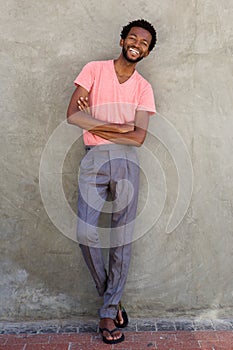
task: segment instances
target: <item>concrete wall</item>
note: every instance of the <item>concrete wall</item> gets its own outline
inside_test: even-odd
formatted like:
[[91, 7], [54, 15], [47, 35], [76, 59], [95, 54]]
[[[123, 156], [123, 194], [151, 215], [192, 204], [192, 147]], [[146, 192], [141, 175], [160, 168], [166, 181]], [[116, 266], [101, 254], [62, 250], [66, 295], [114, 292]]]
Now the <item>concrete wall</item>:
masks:
[[[121, 50], [118, 45], [121, 26], [134, 19], [142, 17], [154, 23], [158, 32], [158, 45], [148, 58], [139, 64], [138, 69], [151, 83], [154, 89], [158, 113], [157, 120], [153, 119], [145, 145], [146, 152], [151, 152], [151, 168], [156, 164], [159, 173], [153, 171], [153, 186], [147, 183], [148, 173], [142, 171], [141, 190], [139, 209], [143, 208], [148, 192], [152, 192], [154, 210], [152, 214], [146, 211], [140, 224], [145, 223], [162, 208], [162, 212], [156, 223], [151, 224], [147, 233], [133, 243], [133, 255], [124, 299], [131, 316], [180, 316], [226, 317], [232, 315], [233, 299], [232, 267], [233, 263], [232, 236], [233, 189], [232, 185], [233, 165], [232, 157], [233, 139], [232, 135], [233, 125], [232, 110], [233, 102], [233, 30], [232, 26], [233, 4], [228, 0], [121, 1], [68, 0], [64, 1], [23, 1], [10, 0], [2, 4], [0, 25], [1, 41], [1, 131], [1, 173], [0, 318], [8, 320], [45, 319], [85, 315], [96, 315], [96, 310], [100, 302], [76, 242], [65, 235], [52, 223], [42, 202], [39, 183], [39, 169], [42, 153], [52, 133], [64, 120], [68, 103], [74, 88], [72, 82], [84, 64], [91, 60], [117, 58]], [[78, 165], [83, 152], [80, 137], [71, 147], [65, 159], [62, 174], [64, 193], [71, 207], [75, 211]], [[166, 227], [175, 204], [177, 192], [186, 186], [186, 173], [188, 186], [184, 191], [184, 206], [178, 216], [184, 217], [181, 223], [168, 234]], [[180, 156], [173, 157], [173, 146], [179, 145], [177, 132], [181, 135], [191, 157], [194, 177], [192, 198], [189, 191], [192, 181], [190, 165], [176, 166], [186, 151], [183, 144]], [[170, 138], [166, 132], [171, 129], [175, 132], [174, 142], [165, 147]], [[64, 141], [62, 137], [51, 157], [55, 157]], [[57, 186], [48, 188], [48, 197], [52, 198]], [[52, 200], [53, 208], [59, 212], [59, 203]], [[50, 176], [50, 185], [54, 182], [55, 170]], [[164, 192], [167, 198], [163, 204]]]

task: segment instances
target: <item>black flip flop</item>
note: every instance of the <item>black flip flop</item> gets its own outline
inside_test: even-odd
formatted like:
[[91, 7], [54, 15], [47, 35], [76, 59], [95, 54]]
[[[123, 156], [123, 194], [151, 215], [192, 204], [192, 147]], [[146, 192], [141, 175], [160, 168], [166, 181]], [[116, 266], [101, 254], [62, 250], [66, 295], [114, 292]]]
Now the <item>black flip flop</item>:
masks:
[[[115, 320], [114, 321], [116, 327], [119, 328], [125, 328], [128, 324], [129, 320], [128, 322], [128, 316], [125, 309], [122, 305], [120, 301], [118, 308], [119, 311], [120, 309], [122, 313], [123, 323], [121, 324]], [[118, 313], [117, 314], [118, 316]]]
[[112, 336], [113, 333], [119, 330], [117, 329], [119, 328], [114, 328], [114, 329], [110, 331], [109, 329], [105, 328], [99, 328], [99, 330], [102, 335], [102, 339], [104, 343], [109, 344], [116, 344], [124, 341], [125, 338], [123, 333], [122, 336], [120, 338], [116, 339], [107, 339], [104, 335], [103, 337], [103, 332], [105, 331], [109, 333]]

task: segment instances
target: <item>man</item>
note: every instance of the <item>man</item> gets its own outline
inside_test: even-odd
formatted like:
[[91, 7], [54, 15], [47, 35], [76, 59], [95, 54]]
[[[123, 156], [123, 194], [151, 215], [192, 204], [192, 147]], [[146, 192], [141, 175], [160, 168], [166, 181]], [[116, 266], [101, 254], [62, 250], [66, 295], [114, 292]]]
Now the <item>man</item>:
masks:
[[[145, 139], [150, 115], [155, 114], [155, 109], [153, 93], [151, 86], [135, 69], [137, 63], [144, 58], [147, 57], [156, 44], [156, 31], [150, 23], [142, 19], [133, 21], [123, 27], [121, 34], [120, 45], [122, 49], [120, 56], [115, 60], [89, 62], [75, 80], [76, 89], [72, 96], [67, 113], [68, 122], [78, 126], [84, 130], [83, 136], [85, 147], [87, 152], [80, 165], [78, 196], [78, 223], [77, 230], [78, 240], [85, 260], [95, 282], [98, 293], [103, 297], [103, 305], [99, 311], [100, 319], [99, 328], [102, 334], [104, 342], [109, 344], [118, 343], [124, 340], [124, 335], [120, 329], [126, 326], [128, 322], [126, 311], [122, 307], [120, 302], [125, 284], [129, 267], [133, 226], [136, 215], [139, 181], [139, 167], [135, 148], [142, 145]], [[109, 192], [112, 196], [111, 241], [109, 252], [109, 267], [107, 273], [103, 260], [101, 246], [97, 230], [99, 215]]]

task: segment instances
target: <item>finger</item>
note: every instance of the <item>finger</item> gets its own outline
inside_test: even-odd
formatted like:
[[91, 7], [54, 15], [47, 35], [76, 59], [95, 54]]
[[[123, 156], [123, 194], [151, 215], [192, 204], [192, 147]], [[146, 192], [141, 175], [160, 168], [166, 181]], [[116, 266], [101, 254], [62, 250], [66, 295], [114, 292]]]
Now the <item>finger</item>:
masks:
[[79, 106], [83, 103], [79, 100], [77, 100], [76, 104], [77, 102], [77, 106], [78, 104]]
[[80, 97], [79, 101], [78, 99], [79, 103], [80, 104], [81, 104], [86, 107], [88, 107], [88, 100], [87, 96], [85, 99], [82, 97]]
[[80, 100], [86, 105], [88, 105], [88, 96], [85, 97], [85, 99], [82, 95], [80, 98]]
[[81, 96], [80, 98], [79, 98], [81, 102], [85, 104], [88, 103], [88, 97], [85, 97], [85, 98]]
[[85, 97], [85, 100], [83, 97], [81, 100], [84, 106], [85, 104], [86, 107], [87, 108], [89, 104], [88, 103], [88, 97]]
[[77, 106], [80, 110], [84, 110], [85, 108], [85, 107], [81, 101], [79, 99], [77, 102]]

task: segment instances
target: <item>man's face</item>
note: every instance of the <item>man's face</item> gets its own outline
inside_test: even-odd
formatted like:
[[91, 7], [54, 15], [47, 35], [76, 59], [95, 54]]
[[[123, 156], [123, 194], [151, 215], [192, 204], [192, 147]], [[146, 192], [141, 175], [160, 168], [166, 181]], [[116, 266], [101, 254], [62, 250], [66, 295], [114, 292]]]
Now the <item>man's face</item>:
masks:
[[141, 60], [149, 54], [149, 46], [151, 42], [152, 38], [150, 32], [142, 28], [138, 27], [132, 27], [127, 36], [125, 39], [121, 39], [120, 44], [122, 47], [122, 52], [124, 57], [128, 62], [135, 63], [139, 62]]

